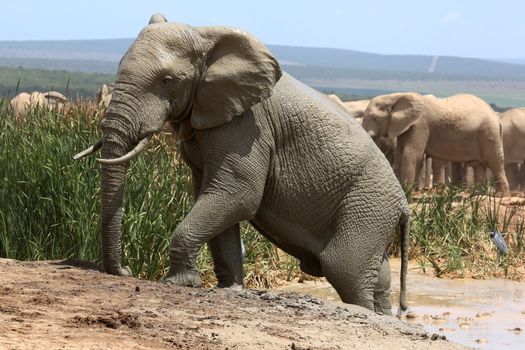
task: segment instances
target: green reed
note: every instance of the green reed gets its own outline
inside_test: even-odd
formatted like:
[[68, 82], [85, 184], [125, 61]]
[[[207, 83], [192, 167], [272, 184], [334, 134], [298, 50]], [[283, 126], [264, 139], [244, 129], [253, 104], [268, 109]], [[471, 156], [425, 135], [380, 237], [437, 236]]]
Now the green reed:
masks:
[[[99, 166], [93, 156], [74, 162], [72, 156], [92, 143], [100, 137], [99, 124], [100, 112], [85, 103], [75, 105], [63, 115], [49, 111], [36, 109], [24, 120], [17, 120], [6, 110], [0, 117], [0, 257], [24, 260], [65, 259], [71, 258], [94, 261], [100, 261], [99, 193], [100, 189]], [[123, 253], [123, 264], [129, 265], [135, 275], [144, 278], [158, 279], [164, 274], [168, 265], [167, 252], [172, 232], [193, 206], [189, 170], [176, 151], [176, 144], [172, 135], [162, 134], [155, 138], [144, 153], [132, 162], [128, 170], [125, 191], [122, 245]], [[247, 251], [245, 262], [246, 274], [250, 276], [253, 269], [264, 270], [262, 266], [275, 267], [276, 249], [248, 225], [243, 224], [242, 234]], [[200, 251], [198, 262], [206, 280], [213, 280], [212, 260], [209, 251], [205, 248]], [[254, 283], [264, 285], [270, 284], [253, 278]]]
[[[517, 199], [513, 203], [507, 198], [491, 196], [489, 186], [482, 186], [467, 192], [462, 188], [447, 187], [440, 190], [412, 197], [411, 256], [418, 260], [422, 269], [429, 264], [433, 267], [438, 276], [447, 273], [452, 273], [460, 277], [465, 276], [483, 277], [488, 276], [504, 276], [512, 278], [518, 278], [519, 268], [525, 261], [525, 253], [523, 249], [524, 229], [525, 199]], [[506, 233], [505, 239], [509, 250], [508, 256], [500, 256], [496, 248], [490, 239], [489, 232], [494, 230]], [[509, 276], [509, 272], [514, 275]]]
[[[99, 194], [100, 190], [99, 166], [93, 156], [74, 162], [72, 156], [101, 137], [98, 127], [101, 113], [86, 103], [72, 105], [64, 115], [44, 110], [33, 110], [26, 120], [15, 120], [6, 108], [0, 114], [0, 257], [24, 260], [64, 259], [70, 258], [100, 262]], [[523, 205], [505, 206], [498, 198], [487, 196], [487, 189], [480, 189], [467, 195], [459, 189], [448, 188], [412, 198], [412, 214], [411, 257], [419, 260], [422, 269], [431, 264], [439, 275], [449, 272], [462, 273], [475, 270], [481, 274], [508, 274], [511, 279], [517, 273], [512, 266], [523, 266], [525, 253], [523, 215]], [[131, 163], [128, 172], [125, 191], [122, 245], [123, 251], [123, 263], [130, 266], [135, 276], [157, 280], [166, 272], [169, 242], [173, 231], [193, 206], [189, 170], [177, 153], [175, 140], [167, 133], [155, 137], [143, 154]], [[281, 252], [246, 223], [242, 223], [241, 232], [247, 252], [244, 266], [247, 286], [270, 287], [281, 280], [301, 276], [298, 261]], [[498, 257], [487, 232], [494, 228], [508, 233], [506, 237], [509, 247], [509, 254], [506, 258]], [[214, 282], [212, 259], [205, 246], [199, 253], [198, 264], [207, 286]], [[400, 251], [397, 238], [392, 250], [396, 254]]]

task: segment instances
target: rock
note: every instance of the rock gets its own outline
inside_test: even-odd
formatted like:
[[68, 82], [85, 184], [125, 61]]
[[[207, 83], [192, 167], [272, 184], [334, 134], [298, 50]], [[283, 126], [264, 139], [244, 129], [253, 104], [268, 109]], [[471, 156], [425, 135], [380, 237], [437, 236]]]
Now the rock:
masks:
[[439, 328], [439, 332], [446, 333], [455, 331], [455, 329], [451, 328]]
[[459, 326], [462, 329], [469, 329], [471, 328], [471, 324], [467, 322], [462, 322], [464, 323], [460, 323]]
[[432, 341], [439, 340], [445, 340], [447, 339], [446, 336], [437, 334], [433, 333], [435, 334], [432, 334], [431, 339]]
[[516, 327], [512, 329], [509, 329], [509, 331], [514, 333], [516, 334], [520, 334], [523, 330], [523, 329], [519, 327]]
[[410, 312], [407, 312], [406, 317], [408, 319], [414, 319], [418, 318], [418, 314], [412, 311], [408, 311]]

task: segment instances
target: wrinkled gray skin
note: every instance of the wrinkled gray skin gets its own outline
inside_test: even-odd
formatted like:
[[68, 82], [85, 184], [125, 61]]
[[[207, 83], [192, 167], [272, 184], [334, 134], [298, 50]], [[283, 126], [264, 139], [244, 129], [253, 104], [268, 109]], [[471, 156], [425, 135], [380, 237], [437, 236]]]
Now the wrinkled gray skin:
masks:
[[[170, 269], [164, 280], [178, 285], [201, 286], [201, 279], [195, 267], [196, 252], [208, 241], [220, 287], [243, 283], [239, 222], [248, 219], [257, 230], [286, 252], [298, 258], [302, 271], [315, 276], [325, 276], [338, 292], [344, 302], [357, 304], [390, 315], [388, 260], [382, 258], [393, 237], [396, 226], [402, 225], [401, 309], [406, 309], [406, 273], [408, 248], [409, 210], [405, 196], [387, 161], [364, 130], [324, 96], [282, 73], [277, 62], [260, 42], [243, 31], [221, 27], [195, 27], [158, 21], [152, 17], [152, 23], [144, 29], [122, 59], [116, 78], [115, 89], [105, 117], [101, 123], [103, 134], [102, 158], [109, 159], [121, 157], [147, 136], [160, 131], [165, 121], [170, 122], [181, 140], [181, 151], [192, 171], [196, 200], [194, 207], [174, 231], [169, 251]], [[102, 164], [101, 208], [103, 259], [105, 270], [110, 274], [129, 275], [129, 269], [120, 266], [120, 245], [124, 182], [127, 163], [115, 165]], [[384, 278], [377, 280], [380, 269]]]

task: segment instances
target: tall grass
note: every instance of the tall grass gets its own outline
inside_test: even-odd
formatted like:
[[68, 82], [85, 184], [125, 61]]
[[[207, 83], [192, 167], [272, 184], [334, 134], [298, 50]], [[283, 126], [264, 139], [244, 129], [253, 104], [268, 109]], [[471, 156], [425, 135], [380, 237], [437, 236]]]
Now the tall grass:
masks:
[[[412, 197], [411, 256], [418, 260], [423, 271], [429, 263], [438, 276], [445, 274], [459, 277], [470, 276], [474, 277], [497, 276], [518, 279], [523, 277], [523, 267], [525, 262], [524, 233], [525, 198], [512, 200], [505, 198], [490, 196], [490, 187], [479, 187], [470, 192], [466, 192], [461, 188], [448, 187], [441, 190]], [[506, 233], [505, 239], [508, 247], [508, 255], [504, 256], [499, 254], [489, 235], [490, 230]]]
[[[100, 187], [99, 166], [93, 156], [74, 162], [72, 156], [101, 137], [98, 128], [100, 113], [85, 103], [75, 105], [63, 115], [40, 109], [34, 109], [25, 121], [18, 121], [6, 111], [0, 115], [0, 256], [22, 260], [64, 259], [71, 258], [94, 261], [100, 261], [99, 216], [99, 195]], [[158, 279], [164, 274], [167, 266], [168, 246], [173, 230], [193, 206], [189, 170], [177, 153], [174, 139], [169, 133], [157, 136], [142, 155], [131, 163], [127, 175], [123, 227], [123, 264], [129, 265], [135, 275], [143, 278]], [[260, 286], [269, 286], [275, 278], [269, 271], [286, 259], [279, 259], [273, 246], [247, 225], [243, 225], [242, 233], [247, 252], [245, 264], [249, 284]], [[213, 282], [213, 272], [211, 256], [205, 247], [200, 253], [198, 263], [208, 285]]]
[[[101, 137], [98, 128], [100, 113], [85, 103], [75, 105], [63, 115], [44, 110], [34, 110], [25, 121], [18, 121], [7, 111], [0, 113], [0, 257], [24, 260], [62, 259], [72, 258], [100, 262], [99, 213], [99, 166], [93, 156], [74, 162], [71, 156]], [[514, 279], [525, 262], [523, 205], [508, 206], [483, 191], [467, 195], [459, 189], [446, 189], [439, 192], [412, 197], [412, 217], [411, 256], [420, 262], [423, 269], [430, 263], [439, 275], [450, 273], [458, 275], [505, 275]], [[135, 276], [151, 279], [159, 279], [166, 272], [169, 240], [174, 229], [190, 210], [193, 204], [189, 171], [177, 153], [175, 142], [171, 135], [165, 134], [155, 138], [144, 153], [131, 163], [126, 180], [123, 228], [123, 263], [130, 266]], [[277, 249], [247, 224], [243, 222], [241, 232], [247, 252], [244, 266], [247, 286], [270, 287], [282, 280], [304, 275], [300, 272], [297, 260], [288, 256]], [[508, 233], [509, 256], [498, 257], [487, 233], [494, 228]], [[212, 261], [208, 249], [204, 248], [199, 253], [198, 264], [207, 286], [214, 282]], [[399, 252], [399, 245], [393, 245], [393, 253]]]

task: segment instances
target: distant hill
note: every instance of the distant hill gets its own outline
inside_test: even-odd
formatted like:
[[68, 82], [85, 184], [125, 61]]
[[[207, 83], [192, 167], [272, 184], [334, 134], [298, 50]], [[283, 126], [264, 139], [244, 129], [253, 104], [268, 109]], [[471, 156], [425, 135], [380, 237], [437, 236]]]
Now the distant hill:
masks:
[[[502, 79], [525, 80], [525, 65], [477, 59], [445, 56], [403, 55], [385, 55], [341, 49], [299, 47], [276, 45], [267, 46], [284, 66], [306, 66], [341, 69], [373, 71], [382, 72], [387, 75], [397, 72], [396, 77], [400, 77], [405, 73], [416, 73], [421, 74], [427, 79], [452, 79]], [[115, 73], [117, 64], [134, 39], [112, 39], [108, 40], [34, 41], [6, 41], [0, 42], [0, 65], [14, 67], [62, 69], [77, 71], [107, 73]]]
[[19, 68], [10, 68], [0, 67], [0, 99], [4, 97], [12, 98], [17, 92], [46, 91], [58, 91], [72, 98], [83, 97], [94, 98], [95, 94], [102, 84], [112, 82], [114, 77], [113, 75], [97, 73], [71, 72], [63, 70], [50, 70]]
[[[475, 94], [499, 106], [525, 106], [525, 60], [489, 60], [444, 56], [404, 55], [386, 55], [341, 49], [297, 47], [278, 45], [267, 45], [286, 71], [307, 84], [323, 92], [337, 94], [343, 98], [353, 99], [366, 98], [380, 94], [402, 91], [416, 91], [422, 93], [432, 93], [438, 96], [447, 96], [462, 92]], [[11, 41], [0, 41], [0, 67], [10, 67], [0, 69], [0, 94], [10, 96], [16, 91], [55, 89], [61, 91], [68, 90], [71, 96], [82, 96], [93, 97], [100, 83], [113, 81], [121, 57], [132, 43], [134, 39], [114, 39], [110, 40], [32, 41], [15, 42]]]
[[497, 62], [488, 60], [447, 56], [399, 55], [385, 55], [348, 50], [325, 48], [315, 48], [269, 45], [270, 50], [275, 54], [278, 59], [294, 63], [294, 65], [305, 65], [332, 68], [361, 70], [406, 72], [442, 76], [464, 78], [517, 79], [525, 79], [525, 66], [504, 62]]
[[495, 59], [495, 61], [501, 62], [514, 64], [525, 65], [525, 59]]
[[78, 40], [34, 41], [0, 41], [0, 57], [7, 58], [28, 58], [51, 59], [67, 59], [90, 60], [118, 62], [127, 49], [133, 41], [133, 39], [111, 39], [107, 40]]

